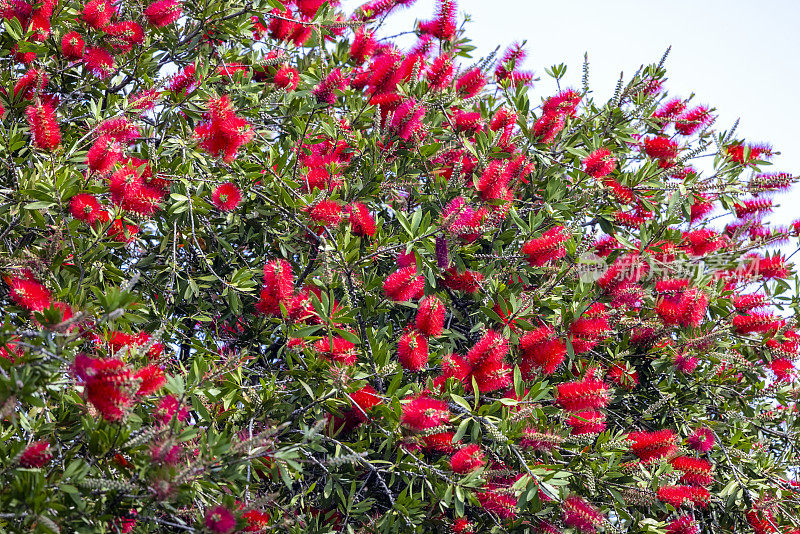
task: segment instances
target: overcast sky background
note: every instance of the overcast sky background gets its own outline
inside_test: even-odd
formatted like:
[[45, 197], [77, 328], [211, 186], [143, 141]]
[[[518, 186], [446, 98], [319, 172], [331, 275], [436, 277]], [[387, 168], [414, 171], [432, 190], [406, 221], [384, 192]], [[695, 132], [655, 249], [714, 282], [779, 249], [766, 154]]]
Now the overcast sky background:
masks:
[[[742, 0], [604, 0], [458, 0], [459, 23], [467, 13], [472, 17], [466, 32], [477, 47], [475, 58], [488, 54], [498, 46], [503, 50], [512, 42], [527, 40], [528, 59], [523, 65], [523, 70], [533, 70], [541, 79], [532, 90], [535, 99], [556, 92], [555, 81], [544, 73], [545, 67], [564, 62], [568, 67], [565, 86], [580, 87], [584, 52], [590, 53], [590, 85], [596, 99], [609, 99], [622, 71], [629, 78], [641, 64], [656, 63], [669, 45], [673, 47], [666, 65], [668, 79], [665, 87], [672, 96], [688, 97], [694, 91], [694, 103], [716, 107], [718, 129], [727, 129], [739, 118], [738, 137], [753, 142], [767, 142], [783, 154], [774, 157], [771, 171], [800, 172], [800, 108], [793, 99], [800, 85], [800, 34], [796, 27], [800, 14], [800, 3], [796, 0], [769, 0], [758, 3]], [[432, 18], [437, 3], [432, 0], [417, 0], [415, 5], [390, 17], [380, 35], [389, 35], [412, 29], [414, 20]], [[774, 223], [787, 223], [800, 217], [800, 188], [798, 184], [795, 191], [775, 198], [781, 205], [771, 219]], [[343, 6], [348, 13], [366, 0], [343, 0]]]

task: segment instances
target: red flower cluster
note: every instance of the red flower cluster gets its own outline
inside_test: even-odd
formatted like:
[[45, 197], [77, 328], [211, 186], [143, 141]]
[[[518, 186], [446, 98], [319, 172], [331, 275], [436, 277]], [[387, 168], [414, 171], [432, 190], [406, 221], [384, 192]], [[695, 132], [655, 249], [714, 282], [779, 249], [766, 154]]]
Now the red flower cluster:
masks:
[[706, 460], [684, 456], [680, 456], [669, 461], [674, 469], [682, 473], [679, 482], [691, 486], [710, 486], [714, 480], [711, 474], [712, 465]]
[[26, 278], [16, 278], [7, 278], [6, 280], [10, 287], [10, 295], [12, 300], [19, 306], [29, 310], [39, 312], [50, 307], [51, 303], [51, 296], [49, 291], [41, 284], [33, 280]]
[[55, 113], [51, 104], [38, 99], [35, 104], [26, 108], [26, 116], [31, 133], [33, 137], [33, 143], [36, 148], [47, 151], [52, 151], [60, 145], [61, 141], [61, 132], [58, 124], [55, 118]]
[[548, 230], [540, 237], [527, 242], [521, 249], [521, 253], [525, 255], [528, 262], [531, 266], [541, 266], [551, 261], [562, 259], [566, 254], [566, 249], [563, 244], [571, 237], [565, 227], [561, 226], [555, 226]]
[[669, 138], [657, 136], [655, 137], [645, 138], [643, 141], [643, 147], [646, 155], [652, 158], [658, 160], [659, 166], [663, 168], [668, 168], [674, 166], [678, 155], [679, 150], [678, 143]]
[[473, 347], [466, 356], [452, 355], [444, 359], [442, 363], [443, 371], [442, 379], [446, 379], [451, 377], [461, 381], [469, 390], [473, 379], [478, 385], [479, 391], [483, 393], [495, 391], [510, 386], [512, 369], [503, 362], [508, 350], [508, 341], [499, 333], [493, 330], [488, 330], [484, 335]]
[[607, 149], [602, 148], [596, 150], [593, 152], [583, 160], [584, 168], [584, 172], [593, 177], [598, 179], [606, 176], [612, 172], [616, 166], [616, 160]]
[[700, 528], [699, 523], [690, 516], [683, 515], [670, 522], [667, 526], [666, 534], [700, 534]]
[[652, 462], [674, 454], [677, 449], [675, 434], [671, 430], [663, 429], [652, 432], [638, 432], [629, 434], [628, 439], [632, 442], [630, 450], [644, 462]]
[[423, 298], [419, 303], [415, 321], [416, 327], [425, 337], [438, 337], [442, 332], [446, 311], [444, 304], [435, 296], [430, 295]]
[[128, 368], [121, 360], [115, 359], [92, 358], [81, 354], [76, 357], [73, 367], [74, 372], [84, 385], [84, 393], [87, 399], [101, 414], [108, 421], [118, 421], [123, 419], [127, 411], [134, 403], [135, 396], [149, 395], [161, 388], [166, 382], [163, 371], [156, 366], [148, 366], [135, 373]]
[[388, 298], [396, 302], [403, 302], [422, 297], [424, 289], [424, 280], [423, 276], [417, 273], [416, 263], [402, 268], [387, 277], [383, 285], [384, 292]]
[[180, 18], [182, 11], [180, 3], [176, 0], [154, 0], [144, 11], [144, 16], [151, 25], [158, 27], [163, 27], [173, 23]]
[[254, 134], [252, 127], [247, 121], [237, 116], [234, 111], [230, 100], [226, 95], [216, 99], [211, 99], [208, 103], [209, 111], [206, 116], [207, 121], [195, 127], [195, 135], [200, 141], [200, 147], [214, 156], [221, 156], [226, 163], [232, 162], [235, 158], [240, 147], [246, 144], [253, 138]]
[[[695, 288], [677, 289], [667, 292], [658, 300], [655, 310], [665, 325], [672, 326], [698, 327], [705, 315], [709, 302], [708, 296], [702, 290]], [[688, 280], [665, 280], [658, 282], [664, 284], [675, 282], [688, 284]], [[657, 292], [659, 287], [657, 282]]]
[[475, 444], [471, 444], [462, 448], [452, 455], [450, 462], [451, 468], [455, 473], [464, 474], [471, 472], [485, 465], [484, 454], [481, 450], [479, 445]]
[[238, 206], [242, 199], [242, 195], [240, 189], [234, 184], [229, 182], [227, 183], [223, 183], [216, 187], [212, 194], [212, 204], [222, 211], [233, 211]]
[[567, 117], [574, 117], [581, 98], [576, 91], [570, 89], [562, 92], [546, 100], [542, 108], [543, 112], [542, 116], [534, 123], [533, 129], [533, 133], [540, 143], [548, 144], [553, 142], [554, 139], [563, 128]]
[[349, 80], [342, 74], [341, 70], [337, 68], [328, 73], [324, 79], [312, 90], [312, 94], [316, 98], [318, 102], [333, 105], [336, 101], [337, 96], [335, 90], [345, 90]]
[[419, 22], [419, 29], [422, 34], [430, 35], [435, 38], [442, 40], [450, 40], [455, 36], [456, 30], [456, 10], [457, 8], [455, 0], [437, 0], [439, 5], [434, 19], [426, 21]]
[[606, 314], [607, 310], [604, 304], [600, 303], [594, 303], [586, 310], [582, 316], [571, 324], [569, 328], [569, 332], [571, 336], [571, 342], [575, 353], [583, 353], [590, 350], [607, 337], [610, 330], [610, 326]]
[[664, 486], [658, 489], [657, 493], [658, 499], [677, 508], [682, 507], [691, 507], [704, 508], [710, 501], [710, 492], [706, 489], [701, 487], [680, 485], [673, 485], [669, 486]]
[[45, 440], [35, 442], [27, 446], [21, 454], [19, 458], [19, 465], [26, 468], [39, 468], [43, 467], [49, 463], [53, 456], [50, 447], [50, 443]]
[[235, 531], [236, 523], [236, 518], [232, 512], [223, 506], [215, 506], [215, 507], [208, 509], [205, 516], [205, 525], [213, 534], [229, 534]]
[[524, 380], [532, 380], [536, 371], [546, 375], [552, 374], [564, 360], [567, 351], [565, 342], [556, 338], [554, 330], [548, 326], [542, 326], [523, 335], [519, 341], [520, 360], [519, 364]]
[[438, 400], [425, 396], [421, 396], [413, 399], [402, 407], [401, 423], [412, 430], [421, 431], [442, 426], [448, 424], [451, 415], [446, 402]]
[[584, 533], [593, 533], [604, 523], [604, 517], [600, 511], [581, 497], [576, 495], [572, 495], [563, 500], [561, 506], [563, 519], [566, 526], [574, 528], [579, 532]]
[[583, 380], [563, 383], [557, 386], [556, 403], [565, 410], [571, 412], [577, 412], [596, 409], [603, 408], [607, 405], [610, 399], [610, 395], [609, 386], [604, 382], [595, 378], [590, 372]]

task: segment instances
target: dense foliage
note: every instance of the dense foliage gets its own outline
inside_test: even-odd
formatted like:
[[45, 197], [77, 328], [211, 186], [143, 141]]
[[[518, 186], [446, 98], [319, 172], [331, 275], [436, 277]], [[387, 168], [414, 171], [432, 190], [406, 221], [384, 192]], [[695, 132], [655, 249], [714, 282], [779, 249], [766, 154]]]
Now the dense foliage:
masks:
[[[382, 21], [414, 0], [374, 0], [350, 14], [319, 0], [251, 0], [153, 1], [2, 0], [4, 31], [0, 37], [0, 254], [2, 322], [0, 334], [0, 530], [15, 532], [618, 532], [647, 533], [798, 532], [798, 464], [796, 286], [791, 263], [774, 245], [796, 246], [799, 224], [784, 228], [765, 221], [777, 195], [796, 181], [791, 175], [765, 171], [774, 151], [715, 128], [713, 109], [666, 93], [664, 59], [621, 82], [608, 103], [593, 99], [585, 64], [582, 88], [561, 88], [566, 66], [552, 66], [542, 82], [525, 70], [523, 46], [475, 63], [453, 0], [440, 0], [431, 19], [417, 23], [410, 49], [381, 34]], [[550, 96], [533, 98], [532, 83]]]

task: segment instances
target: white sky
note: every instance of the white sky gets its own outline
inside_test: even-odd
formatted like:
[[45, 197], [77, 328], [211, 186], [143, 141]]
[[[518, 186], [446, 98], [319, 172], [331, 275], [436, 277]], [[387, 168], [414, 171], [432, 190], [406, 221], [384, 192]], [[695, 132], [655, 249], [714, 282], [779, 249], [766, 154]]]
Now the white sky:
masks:
[[[544, 73], [545, 67], [564, 62], [568, 67], [565, 85], [580, 87], [584, 52], [590, 52], [590, 86], [598, 99], [610, 97], [622, 70], [628, 78], [640, 65], [658, 61], [668, 45], [673, 48], [666, 66], [668, 78], [665, 86], [671, 95], [685, 97], [695, 92], [694, 102], [716, 108], [718, 128], [727, 129], [740, 117], [737, 136], [752, 142], [767, 142], [783, 154], [774, 158], [771, 170], [800, 174], [800, 108], [793, 99], [800, 82], [800, 34], [796, 27], [800, 14], [800, 0], [767, 0], [760, 2], [740, 0], [458, 0], [460, 22], [466, 12], [473, 18], [467, 27], [467, 34], [478, 48], [474, 53], [476, 58], [492, 51], [498, 45], [503, 49], [512, 42], [527, 40], [528, 59], [523, 65], [523, 70], [533, 70], [541, 80], [533, 89], [535, 96], [555, 93], [555, 82]], [[419, 0], [412, 8], [392, 15], [381, 34], [388, 35], [412, 29], [414, 20], [431, 18], [436, 6], [434, 0]], [[800, 183], [794, 192], [775, 198], [782, 205], [770, 220], [784, 224], [800, 217]], [[349, 13], [365, 0], [343, 0], [344, 9]]]

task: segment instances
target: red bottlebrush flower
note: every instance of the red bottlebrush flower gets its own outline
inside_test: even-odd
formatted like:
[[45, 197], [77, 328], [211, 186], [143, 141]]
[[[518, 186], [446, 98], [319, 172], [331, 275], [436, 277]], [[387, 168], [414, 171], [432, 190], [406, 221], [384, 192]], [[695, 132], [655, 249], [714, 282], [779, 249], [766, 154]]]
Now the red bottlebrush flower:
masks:
[[574, 117], [581, 99], [580, 95], [572, 89], [568, 89], [557, 94], [547, 99], [543, 105], [542, 109], [543, 115], [558, 115]]
[[477, 493], [476, 496], [484, 510], [497, 515], [503, 519], [511, 519], [517, 515], [517, 499], [512, 495], [491, 491]]
[[597, 434], [603, 432], [606, 428], [606, 419], [604, 413], [594, 410], [584, 410], [576, 413], [567, 420], [567, 425], [571, 427], [571, 435]]
[[448, 424], [451, 415], [446, 402], [430, 398], [425, 396], [421, 396], [413, 399], [403, 406], [403, 412], [401, 418], [401, 423], [412, 430], [420, 431]]
[[700, 534], [700, 526], [698, 522], [691, 517], [683, 515], [667, 524], [666, 534]]
[[670, 461], [673, 469], [682, 473], [679, 483], [694, 486], [710, 486], [714, 480], [711, 474], [712, 465], [706, 460], [684, 456], [679, 456]]
[[671, 430], [663, 429], [652, 432], [638, 432], [629, 434], [628, 439], [633, 442], [631, 445], [631, 451], [644, 462], [650, 462], [673, 454], [677, 449], [675, 434]]
[[737, 316], [732, 319], [732, 324], [735, 332], [742, 335], [753, 333], [765, 333], [778, 330], [783, 326], [784, 322], [769, 312], [753, 312], [748, 314]]
[[242, 200], [242, 193], [234, 183], [227, 183], [221, 184], [214, 189], [212, 196], [212, 202], [220, 211], [231, 211], [235, 210]]
[[683, 293], [677, 305], [681, 325], [689, 327], [698, 327], [700, 324], [707, 310], [709, 302], [708, 296], [702, 291], [696, 288], [692, 288]]
[[444, 304], [436, 297], [431, 295], [423, 298], [419, 303], [415, 321], [417, 329], [426, 337], [438, 337], [441, 333], [443, 328], [446, 310]]
[[521, 249], [521, 253], [526, 256], [528, 263], [532, 266], [541, 266], [550, 261], [562, 259], [566, 254], [566, 248], [562, 245], [570, 237], [565, 227], [561, 226], [555, 226], [544, 233], [541, 238], [534, 239], [526, 243]]
[[90, 72], [99, 78], [104, 79], [115, 72], [114, 58], [108, 51], [100, 47], [86, 47], [82, 60], [85, 68]]
[[455, 267], [451, 267], [444, 271], [444, 276], [442, 280], [442, 285], [453, 290], [471, 293], [477, 292], [480, 288], [480, 283], [484, 279], [481, 272], [467, 270], [463, 273], [459, 273]]
[[195, 76], [196, 70], [194, 64], [190, 64], [177, 74], [173, 76], [167, 87], [171, 92], [179, 95], [188, 93], [190, 88], [192, 88], [198, 81]]
[[517, 114], [506, 107], [501, 107], [493, 116], [489, 124], [491, 131], [497, 131], [501, 130], [506, 131], [510, 130], [516, 124], [517, 118]]
[[435, 18], [428, 21], [421, 21], [419, 24], [419, 29], [422, 34], [430, 35], [441, 40], [448, 40], [454, 38], [456, 31], [456, 4], [455, 0], [438, 0], [439, 6]]
[[289, 65], [282, 65], [277, 69], [273, 78], [273, 83], [277, 86], [287, 91], [292, 91], [296, 88], [300, 81], [299, 72]]
[[390, 126], [396, 132], [399, 137], [405, 141], [409, 141], [415, 137], [420, 137], [424, 130], [424, 126], [422, 120], [426, 113], [425, 107], [417, 103], [415, 99], [411, 98], [407, 98], [398, 107], [393, 114]]
[[478, 182], [477, 188], [481, 195], [482, 200], [486, 201], [497, 200], [509, 200], [512, 196], [509, 183], [511, 179], [511, 174], [507, 172], [507, 168], [503, 161], [499, 160], [493, 160], [486, 168], [482, 174]]
[[84, 383], [84, 391], [87, 399], [101, 414], [108, 421], [118, 421], [123, 418], [128, 407], [133, 404], [133, 397], [139, 385], [132, 372], [119, 359], [112, 359], [92, 358], [81, 354], [76, 357], [73, 368], [76, 374]]
[[271, 517], [269, 514], [253, 509], [243, 512], [242, 517], [246, 520], [247, 525], [243, 530], [243, 532], [264, 532], [268, 530]]
[[466, 205], [466, 200], [462, 197], [455, 197], [447, 206], [442, 214], [442, 218], [446, 221], [451, 221], [447, 226], [448, 231], [452, 234], [467, 242], [475, 241], [480, 235], [480, 225], [483, 219], [486, 215], [486, 211], [483, 209], [476, 211], [470, 206]]
[[424, 285], [424, 278], [417, 273], [416, 265], [411, 265], [402, 268], [387, 277], [383, 285], [384, 292], [390, 300], [397, 302], [403, 302], [419, 298], [423, 295]]
[[470, 444], [460, 449], [451, 457], [450, 462], [451, 468], [455, 473], [464, 474], [471, 472], [485, 465], [484, 454], [478, 444]]
[[294, 289], [293, 272], [290, 264], [286, 260], [280, 259], [269, 261], [263, 268], [264, 275], [263, 280], [263, 284], [277, 300], [284, 301], [288, 299], [292, 296]]
[[475, 525], [471, 522], [464, 518], [456, 518], [453, 522], [451, 529], [454, 534], [470, 534], [475, 532]]
[[171, 395], [167, 395], [160, 400], [154, 413], [154, 417], [162, 424], [168, 424], [174, 416], [179, 421], [185, 421], [188, 417], [189, 414], [187, 409], [180, 406], [180, 403], [177, 398]]
[[639, 384], [638, 372], [634, 369], [629, 369], [626, 364], [615, 364], [608, 371], [607, 375], [610, 380], [616, 384], [627, 389], [632, 389]]
[[110, 0], [91, 0], [84, 5], [82, 12], [82, 20], [91, 27], [99, 30], [108, 25], [111, 19], [116, 13], [116, 8]]
[[310, 169], [301, 183], [301, 191], [306, 192], [312, 192], [315, 188], [324, 191], [332, 191], [343, 183], [334, 176], [332, 177], [324, 166], [317, 166]]
[[402, 335], [398, 343], [398, 357], [400, 362], [404, 369], [412, 371], [418, 371], [424, 369], [428, 361], [428, 344], [426, 339], [419, 331], [412, 330]]
[[767, 303], [766, 299], [766, 295], [758, 293], [742, 295], [734, 295], [732, 301], [733, 306], [735, 307], [737, 311], [746, 311], [763, 306]]
[[168, 442], [153, 443], [150, 448], [151, 457], [151, 461], [158, 464], [163, 464], [172, 466], [177, 465], [184, 450], [181, 445], [173, 445]]
[[582, 533], [594, 533], [599, 526], [603, 523], [604, 518], [600, 511], [581, 497], [576, 495], [573, 495], [566, 498], [562, 503], [562, 515], [565, 525], [574, 528]]
[[612, 156], [610, 151], [601, 148], [591, 153], [587, 158], [583, 160], [584, 168], [584, 172], [595, 178], [601, 178], [606, 176], [612, 172], [616, 166], [616, 159]]
[[333, 70], [312, 90], [312, 94], [318, 102], [331, 105], [335, 104], [337, 96], [335, 90], [344, 90], [347, 85], [348, 81], [343, 75], [339, 68]]
[[368, 84], [370, 93], [374, 95], [386, 93], [394, 92], [400, 77], [400, 69], [402, 62], [401, 54], [396, 49], [392, 48], [376, 55], [366, 71], [364, 73], [361, 81], [361, 85]]
[[666, 137], [658, 137], [648, 138], [644, 139], [644, 151], [649, 157], [663, 161], [671, 162], [677, 158], [678, 154], [678, 144], [674, 141]]
[[699, 106], [685, 112], [678, 117], [675, 122], [675, 131], [680, 134], [686, 136], [692, 135], [704, 127], [712, 123], [714, 120], [708, 108], [704, 106]]
[[430, 435], [426, 435], [422, 437], [424, 445], [422, 446], [427, 450], [446, 454], [450, 454], [453, 450], [452, 440], [454, 436], [454, 432], [439, 432]]
[[341, 337], [334, 337], [330, 339], [326, 337], [315, 342], [314, 347], [315, 351], [322, 357], [330, 361], [347, 365], [354, 365], [357, 361], [358, 357], [356, 349], [354, 344]]
[[236, 526], [236, 519], [233, 513], [223, 506], [216, 506], [207, 510], [205, 517], [205, 527], [215, 534], [229, 534], [233, 532]]
[[569, 328], [569, 332], [572, 336], [571, 340], [575, 353], [582, 353], [592, 349], [598, 343], [607, 337], [610, 329], [606, 315], [605, 305], [597, 303], [588, 308], [582, 317], [571, 324]]
[[608, 385], [604, 382], [587, 376], [587, 378], [579, 381], [563, 383], [558, 385], [556, 399], [557, 404], [567, 411], [574, 412], [578, 412], [591, 409], [596, 409], [605, 407], [608, 403], [610, 399], [610, 393]]
[[49, 291], [41, 284], [33, 280], [22, 278], [12, 278], [9, 282], [11, 299], [18, 305], [31, 311], [39, 312], [51, 306], [51, 296]]
[[53, 456], [50, 450], [50, 443], [45, 440], [41, 441], [35, 442], [26, 447], [19, 458], [19, 465], [25, 468], [39, 468], [43, 467], [49, 463]]
[[356, 30], [353, 41], [350, 47], [350, 55], [356, 64], [361, 65], [374, 53], [377, 43], [372, 32], [362, 27]]
[[673, 98], [664, 103], [653, 115], [656, 122], [662, 125], [662, 128], [678, 117], [686, 108], [686, 104], [681, 98]]
[[141, 396], [153, 394], [160, 389], [166, 384], [166, 378], [162, 369], [155, 365], [150, 365], [141, 369], [135, 373], [134, 378], [142, 381], [136, 393], [137, 395]]
[[520, 361], [520, 369], [525, 380], [530, 380], [534, 378], [534, 371], [538, 371], [545, 375], [552, 374], [564, 360], [566, 352], [566, 345], [562, 340], [556, 339], [554, 330], [548, 326], [544, 326], [525, 334], [519, 339]]
[[[107, 232], [107, 235], [119, 242], [128, 243], [132, 241], [138, 233], [140, 229], [136, 225], [126, 222], [121, 219], [115, 219], [111, 224]], [[100, 219], [100, 215], [98, 215], [98, 222]]]
[[344, 208], [348, 215], [352, 233], [358, 235], [369, 237], [373, 236], [376, 231], [376, 224], [374, 219], [364, 204], [356, 202]]
[[548, 144], [553, 142], [558, 134], [563, 130], [565, 123], [564, 115], [559, 113], [552, 114], [543, 114], [534, 124], [533, 130], [534, 138], [537, 138], [539, 143]]
[[143, 13], [149, 24], [158, 27], [163, 27], [173, 23], [181, 16], [182, 12], [180, 3], [176, 0], [156, 0], [145, 9]]
[[790, 382], [794, 378], [796, 369], [795, 369], [792, 361], [786, 358], [778, 358], [770, 363], [769, 367], [773, 372], [779, 382]]
[[129, 101], [130, 109], [136, 111], [143, 112], [154, 108], [156, 101], [162, 93], [152, 89], [147, 89], [134, 94], [129, 97]]
[[70, 212], [75, 218], [83, 221], [89, 224], [93, 224], [100, 209], [100, 205], [96, 198], [89, 194], [79, 194], [72, 197], [70, 204]]
[[26, 108], [26, 116], [31, 133], [33, 137], [33, 143], [36, 148], [47, 151], [52, 151], [60, 145], [61, 139], [61, 134], [55, 115], [53, 108], [49, 103], [37, 101], [37, 103]]
[[195, 136], [200, 139], [200, 146], [213, 156], [223, 156], [223, 161], [229, 163], [234, 160], [240, 147], [246, 144], [253, 138], [254, 134], [252, 127], [249, 122], [237, 116], [228, 97], [224, 95], [218, 99], [210, 99], [208, 103], [209, 111], [207, 115], [208, 121], [198, 126], [195, 130]]
[[759, 507], [759, 503], [758, 500], [755, 506], [745, 514], [746, 520], [756, 534], [770, 534], [780, 532], [775, 527], [775, 519], [771, 510], [767, 508]]
[[311, 208], [308, 212], [311, 219], [316, 222], [324, 226], [332, 226], [338, 224], [342, 218], [342, 207], [338, 202], [331, 200], [322, 200]]
[[472, 112], [456, 111], [453, 116], [453, 126], [457, 132], [464, 133], [468, 136], [472, 136], [474, 135], [483, 128], [482, 120], [480, 112]]
[[31, 100], [35, 97], [37, 93], [42, 93], [48, 82], [48, 76], [46, 72], [38, 69], [30, 69], [20, 78], [14, 86], [13, 91], [14, 97], [22, 99]]
[[702, 508], [706, 506], [710, 500], [710, 494], [708, 490], [702, 487], [678, 485], [672, 486], [665, 486], [658, 489], [657, 493], [658, 499], [677, 508], [684, 506], [687, 507], [695, 507]]
[[773, 205], [772, 200], [764, 198], [759, 198], [755, 199], [748, 199], [734, 205], [734, 208], [737, 218], [743, 219], [752, 216], [757, 216], [772, 210]]
[[713, 199], [709, 196], [701, 193], [695, 195], [693, 203], [690, 210], [690, 222], [694, 223], [706, 217], [714, 208]]
[[426, 71], [425, 75], [430, 88], [436, 90], [441, 90], [450, 85], [453, 79], [454, 69], [452, 57], [446, 54], [444, 54], [436, 57]]
[[755, 254], [749, 256], [748, 268], [752, 272], [766, 279], [786, 279], [791, 273], [790, 268], [786, 263], [786, 259], [780, 255], [765, 257]]
[[700, 229], [684, 234], [684, 240], [682, 247], [689, 253], [696, 256], [704, 256], [724, 247], [727, 241], [725, 237], [709, 229]]
[[468, 71], [458, 78], [456, 82], [456, 90], [461, 98], [466, 99], [476, 96], [486, 84], [486, 79], [482, 71], [477, 67]]
[[98, 126], [97, 131], [98, 136], [111, 138], [125, 144], [129, 144], [140, 137], [140, 133], [137, 126], [124, 117], [105, 120]]
[[[295, 3], [300, 14], [305, 17], [313, 18], [316, 14], [318, 10], [326, 0], [296, 0]], [[330, 3], [335, 5], [339, 2], [335, 1]]]
[[360, 421], [364, 421], [368, 418], [366, 414], [374, 407], [378, 405], [382, 402], [375, 389], [368, 385], [350, 394], [350, 398], [354, 404], [352, 411]]
[[676, 368], [681, 372], [685, 374], [689, 374], [693, 373], [696, 368], [698, 364], [698, 360], [684, 353], [679, 353], [674, 356], [673, 361]]
[[[750, 145], [746, 146], [742, 144], [727, 146], [725, 149], [726, 154], [736, 163], [743, 164], [763, 158], [768, 160], [773, 154], [771, 147], [762, 144], [756, 145]], [[745, 156], [746, 148], [749, 152], [749, 156]]]
[[138, 23], [131, 21], [120, 21], [108, 25], [103, 29], [110, 37], [109, 42], [113, 48], [122, 53], [130, 52], [134, 46], [141, 45], [144, 41], [144, 32], [142, 28]]

